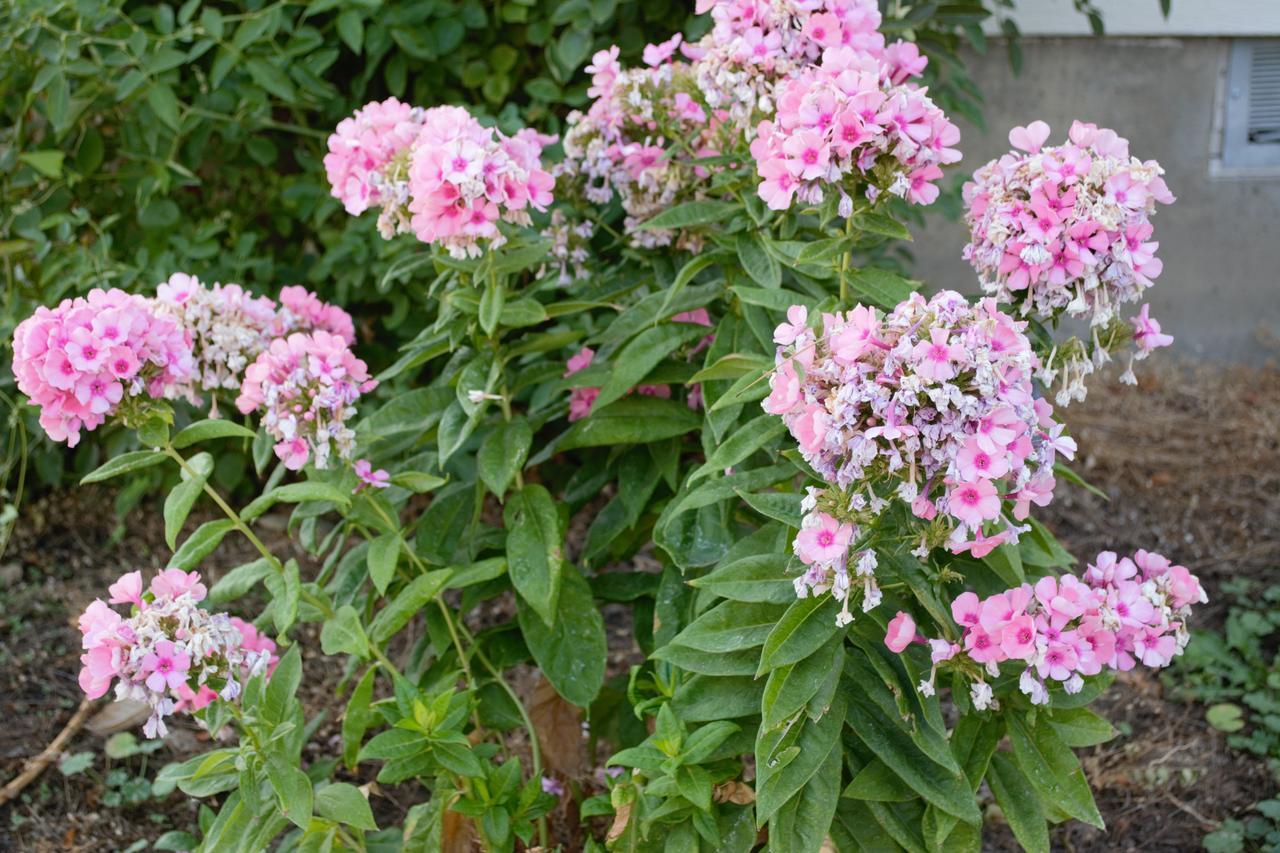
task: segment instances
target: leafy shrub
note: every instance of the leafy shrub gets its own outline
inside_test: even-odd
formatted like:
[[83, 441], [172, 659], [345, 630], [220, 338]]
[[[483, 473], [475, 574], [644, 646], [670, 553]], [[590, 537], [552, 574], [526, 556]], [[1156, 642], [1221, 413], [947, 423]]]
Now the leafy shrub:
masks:
[[[99, 291], [29, 317], [15, 332], [15, 374], [53, 433], [74, 441], [106, 419], [130, 428], [142, 449], [112, 454], [86, 481], [144, 473], [165, 478], [163, 513], [172, 566], [149, 581], [130, 571], [84, 613], [83, 689], [146, 701], [152, 736], [177, 712], [240, 739], [163, 770], [154, 784], [221, 800], [198, 821], [200, 848], [441, 849], [468, 826], [489, 850], [550, 844], [546, 815], [568, 797], [582, 819], [606, 817], [592, 848], [751, 850], [766, 828], [769, 849], [979, 850], [988, 790], [1025, 848], [1048, 850], [1050, 823], [1102, 820], [1073, 749], [1109, 739], [1112, 728], [1085, 707], [1121, 668], [1166, 665], [1187, 643], [1186, 616], [1204, 594], [1190, 572], [1155, 554], [1101, 554], [1075, 577], [1075, 561], [1029, 513], [1050, 500], [1075, 446], [1036, 387], [1055, 366], [1050, 328], [1085, 284], [1043, 258], [1082, 250], [1059, 235], [1109, 246], [1145, 223], [1163, 186], [1158, 163], [1133, 160], [1115, 133], [1078, 123], [1060, 152], [1101, 162], [1106, 186], [1076, 186], [1055, 172], [1038, 126], [1014, 129], [1042, 242], [1000, 246], [1059, 299], [922, 297], [891, 261], [912, 206], [930, 203], [959, 138], [942, 102], [918, 86], [926, 61], [913, 42], [884, 43], [873, 7], [850, 0], [764, 19], [761, 33], [717, 6], [715, 27], [681, 60], [679, 37], [645, 48], [643, 69], [604, 49], [591, 56], [590, 108], [566, 117], [561, 150], [537, 132], [484, 124], [461, 107], [366, 106], [329, 139], [328, 173], [351, 209], [371, 201], [388, 248], [343, 255], [346, 265], [384, 254], [389, 316], [340, 309], [305, 291], [265, 302], [175, 274], [154, 298]], [[346, 661], [341, 753], [302, 766], [311, 728], [297, 694], [304, 677], [297, 625], [318, 623], [320, 652]], [[602, 602], [627, 608], [644, 663], [610, 674]], [[431, 792], [384, 829], [355, 782], [374, 773], [378, 784]], [[1116, 311], [1148, 286], [1120, 256], [1100, 255], [1104, 282], [1089, 292]], [[207, 586], [195, 570], [229, 536], [244, 536], [261, 555]], [[577, 751], [583, 719], [610, 754], [599, 780], [566, 769], [559, 750]], [[288, 529], [309, 560], [283, 559], [258, 537], [256, 520], [289, 507]], [[255, 497], [229, 499], [216, 476], [231, 447], [253, 460]], [[1145, 310], [1095, 343], [1096, 353], [1158, 346]], [[907, 23], [934, 12], [973, 24], [982, 12], [962, 3], [908, 8]], [[248, 623], [221, 609], [259, 588], [269, 602]], [[1106, 214], [1082, 225], [1062, 197], [1079, 191]], [[540, 675], [531, 697], [516, 693], [509, 671], [531, 663]], [[223, 515], [188, 532], [186, 518], [205, 499]], [[394, 353], [361, 346], [358, 327], [375, 330]], [[373, 246], [374, 215], [353, 220]], [[655, 555], [659, 572], [635, 565], [641, 551]], [[185, 351], [169, 332], [176, 321], [189, 333]], [[493, 619], [466, 618], [485, 602]]]
[[[1230, 598], [1230, 607], [1223, 632], [1197, 631], [1186, 655], [1164, 681], [1174, 695], [1208, 704], [1207, 721], [1226, 735], [1229, 746], [1266, 758], [1273, 768], [1280, 768], [1280, 662], [1277, 658], [1277, 641], [1280, 637], [1280, 586], [1263, 587], [1257, 582], [1245, 578], [1224, 582], [1222, 592]], [[1203, 840], [1206, 849], [1220, 853], [1250, 849], [1268, 849], [1280, 842], [1280, 801], [1269, 799], [1257, 803], [1256, 814], [1227, 821]]]

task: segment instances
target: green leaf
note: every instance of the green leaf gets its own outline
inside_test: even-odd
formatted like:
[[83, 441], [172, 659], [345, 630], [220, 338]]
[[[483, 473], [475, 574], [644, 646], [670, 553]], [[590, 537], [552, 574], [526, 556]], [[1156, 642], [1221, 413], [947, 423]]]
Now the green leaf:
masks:
[[646, 329], [626, 344], [610, 361], [610, 372], [593, 405], [594, 410], [605, 407], [619, 399], [644, 379], [656, 365], [682, 345], [705, 335], [705, 328], [697, 325], [680, 323], [668, 323]]
[[587, 447], [608, 446], [657, 442], [698, 429], [702, 422], [702, 417], [680, 401], [638, 396], [623, 398], [603, 408], [595, 408], [590, 416], [573, 424], [555, 445], [555, 450], [562, 451]]
[[1017, 546], [1008, 543], [1003, 543], [981, 559], [999, 578], [1011, 587], [1019, 586], [1026, 581], [1021, 556]]
[[164, 453], [152, 450], [140, 450], [125, 453], [112, 458], [96, 469], [83, 477], [80, 482], [83, 485], [107, 480], [116, 476], [138, 470], [158, 464], [168, 458]]
[[769, 850], [773, 853], [808, 853], [822, 849], [838, 805], [840, 793], [842, 751], [838, 743], [830, 749], [826, 759], [800, 790], [778, 809], [769, 822]]
[[934, 762], [913, 740], [912, 734], [905, 730], [901, 720], [891, 720], [875, 702], [863, 694], [855, 693], [850, 696], [848, 717], [850, 728], [877, 757], [902, 777], [904, 781], [928, 801], [944, 811], [970, 823], [980, 823], [981, 816], [964, 773], [951, 771]]
[[313, 810], [313, 791], [311, 781], [303, 771], [273, 755], [268, 759], [266, 768], [269, 781], [278, 798], [282, 813], [294, 824], [304, 829], [310, 824]]
[[754, 493], [744, 490], [737, 490], [738, 496], [754, 510], [764, 516], [782, 523], [798, 530], [803, 520], [800, 508], [803, 498], [801, 494], [793, 492], [768, 492]]
[[637, 226], [641, 229], [654, 230], [658, 229], [667, 230], [682, 229], [721, 221], [733, 215], [740, 207], [735, 203], [720, 201], [691, 201], [669, 208]]
[[159, 120], [174, 131], [178, 130], [181, 122], [180, 113], [181, 106], [172, 88], [164, 83], [154, 82], [147, 91], [147, 102]]
[[476, 458], [478, 476], [495, 496], [502, 498], [517, 472], [522, 469], [527, 458], [532, 441], [532, 430], [527, 420], [522, 416], [517, 416], [509, 422], [499, 426], [489, 433], [481, 445]]
[[336, 22], [336, 28], [341, 39], [353, 52], [359, 54], [362, 49], [364, 38], [364, 31], [363, 16], [358, 9], [348, 8], [338, 15]]
[[1049, 723], [1068, 747], [1077, 748], [1092, 746], [1107, 742], [1116, 736], [1117, 732], [1108, 721], [1086, 708], [1054, 709], [1048, 716]]
[[730, 353], [719, 357], [712, 363], [695, 373], [689, 380], [689, 384], [715, 380], [735, 380], [747, 374], [758, 376], [772, 369], [773, 365], [772, 361], [754, 354], [742, 353]]
[[878, 758], [873, 758], [861, 770], [844, 790], [842, 796], [855, 799], [882, 802], [906, 802], [916, 799], [919, 795], [897, 774]]
[[418, 471], [408, 471], [392, 475], [390, 482], [394, 485], [418, 493], [426, 493], [434, 490], [448, 482], [445, 478]]
[[443, 588], [452, 574], [451, 569], [441, 569], [418, 576], [412, 581], [384, 608], [380, 611], [369, 628], [369, 634], [374, 642], [381, 644], [387, 641], [397, 632]]
[[696, 588], [705, 588], [719, 597], [742, 602], [764, 602], [776, 604], [788, 604], [795, 600], [794, 583], [784, 574], [792, 558], [786, 553], [763, 553], [720, 564], [708, 575], [690, 579], [687, 583]]
[[888, 216], [883, 214], [872, 212], [867, 212], [855, 217], [855, 227], [859, 230], [891, 238], [910, 241], [912, 239], [909, 231], [905, 226]]
[[556, 614], [550, 626], [522, 600], [518, 600], [518, 619], [521, 630], [532, 656], [561, 697], [580, 707], [587, 707], [596, 697], [604, 683], [607, 647], [603, 622], [586, 581], [578, 572], [570, 567], [564, 571]]
[[183, 480], [167, 495], [164, 505], [163, 514], [165, 525], [165, 539], [171, 550], [176, 549], [177, 536], [198, 497], [201, 493], [213, 468], [213, 459], [209, 453], [200, 453], [188, 460], [186, 469], [182, 471]]
[[1014, 762], [1005, 753], [996, 753], [992, 758], [986, 779], [1016, 839], [1028, 853], [1050, 853], [1050, 841], [1043, 811], [1030, 782]]
[[760, 683], [749, 677], [714, 677], [695, 675], [677, 688], [672, 700], [672, 708], [680, 719], [687, 722], [702, 722], [750, 716], [758, 713], [760, 705]]
[[230, 437], [245, 438], [252, 440], [256, 436], [255, 432], [239, 424], [223, 419], [207, 419], [193, 423], [179, 431], [172, 439], [171, 444], [176, 449], [182, 449], [188, 446], [204, 441]]
[[842, 637], [834, 636], [826, 644], [813, 654], [799, 661], [776, 668], [770, 673], [761, 697], [762, 729], [772, 729], [782, 725], [804, 709], [824, 688], [833, 689], [831, 682], [838, 679], [843, 666], [844, 649]]
[[295, 87], [284, 70], [271, 62], [261, 58], [252, 58], [245, 63], [245, 67], [256, 84], [287, 103], [291, 103], [296, 100], [297, 94]]
[[367, 657], [369, 652], [367, 640], [357, 611], [350, 605], [344, 605], [336, 611], [335, 615], [325, 621], [320, 636], [322, 650], [325, 655], [350, 654], [362, 658]]
[[506, 545], [508, 572], [519, 595], [549, 626], [555, 617], [563, 573], [562, 536], [559, 513], [551, 496], [542, 485], [532, 484], [523, 487], [508, 500], [504, 512], [504, 521], [508, 532]]
[[249, 521], [260, 516], [278, 503], [332, 502], [345, 509], [349, 507], [351, 499], [350, 493], [328, 483], [308, 481], [279, 486], [253, 500], [241, 510], [240, 515], [243, 521]]
[[739, 261], [749, 277], [763, 288], [776, 289], [781, 287], [781, 265], [762, 245], [758, 236], [747, 233], [737, 235], [735, 247]]
[[62, 176], [62, 167], [65, 154], [59, 150], [41, 150], [37, 151], [24, 152], [18, 156], [19, 160], [29, 165], [42, 175], [56, 180]]
[[348, 783], [333, 783], [315, 793], [314, 811], [319, 815], [363, 831], [377, 831], [377, 826], [368, 802], [358, 788]]
[[713, 653], [725, 653], [754, 648], [763, 644], [776, 624], [782, 610], [778, 605], [725, 601], [698, 617], [674, 638], [673, 643], [690, 648]]
[[480, 300], [479, 311], [479, 322], [486, 335], [492, 336], [499, 323], [505, 303], [505, 290], [494, 276], [486, 285]]
[[838, 631], [842, 631], [835, 622], [840, 607], [832, 595], [815, 596], [796, 600], [779, 619], [764, 641], [758, 675], [762, 675], [780, 666], [793, 663], [811, 655], [824, 645]]
[[731, 289], [743, 303], [768, 309], [775, 312], [784, 313], [793, 305], [803, 305], [811, 308], [816, 304], [816, 300], [809, 296], [785, 289], [768, 289], [753, 287], [743, 284], [734, 284]]
[[[757, 737], [755, 752], [757, 773], [756, 788], [757, 794], [756, 809], [758, 822], [765, 822], [796, 794], [826, 765], [831, 752], [840, 750], [840, 735], [845, 719], [846, 704], [843, 696], [838, 695], [829, 712], [816, 723], [804, 717], [792, 727], [760, 732]], [[835, 782], [837, 795], [839, 790], [838, 775]]]
[[283, 722], [287, 718], [290, 706], [294, 704], [294, 698], [302, 677], [301, 655], [298, 645], [294, 643], [281, 658], [272, 676], [268, 679], [262, 706], [263, 716], [267, 721], [275, 723]]
[[227, 533], [235, 528], [235, 522], [229, 519], [218, 519], [203, 523], [187, 538], [169, 561], [169, 566], [189, 571], [195, 568], [207, 556], [215, 550]]
[[367, 557], [367, 563], [370, 577], [379, 595], [385, 594], [387, 588], [395, 575], [401, 548], [401, 541], [399, 532], [384, 533], [370, 542]]
[[269, 563], [264, 557], [234, 568], [221, 578], [210, 589], [208, 595], [209, 601], [216, 604], [227, 603], [244, 595], [257, 584], [273, 572]]
[[353, 691], [342, 718], [343, 759], [349, 769], [354, 767], [365, 732], [375, 721], [375, 713], [370, 709], [377, 670], [376, 666], [368, 669]]
[[918, 288], [919, 284], [890, 271], [876, 268], [863, 268], [847, 272], [850, 288], [855, 295], [865, 299], [878, 306], [890, 310], [906, 299]]
[[272, 612], [277, 632], [284, 635], [296, 621], [301, 591], [301, 584], [297, 560], [290, 559], [284, 566], [283, 575], [272, 570], [264, 578], [264, 582], [272, 598]]
[[1101, 829], [1105, 827], [1080, 765], [1074, 754], [1048, 723], [1041, 720], [1032, 728], [1019, 715], [1009, 715], [1009, 734], [1017, 764], [1032, 783], [1044, 803], [1055, 806], [1070, 816]]
[[692, 483], [712, 472], [722, 471], [737, 464], [785, 432], [786, 426], [782, 419], [770, 414], [762, 414], [732, 431], [729, 437], [713, 451], [705, 463], [690, 476], [688, 482]]
[[1206, 713], [1206, 720], [1214, 728], [1227, 733], [1234, 733], [1242, 730], [1245, 726], [1242, 709], [1237, 705], [1230, 703], [1220, 703], [1209, 707]]

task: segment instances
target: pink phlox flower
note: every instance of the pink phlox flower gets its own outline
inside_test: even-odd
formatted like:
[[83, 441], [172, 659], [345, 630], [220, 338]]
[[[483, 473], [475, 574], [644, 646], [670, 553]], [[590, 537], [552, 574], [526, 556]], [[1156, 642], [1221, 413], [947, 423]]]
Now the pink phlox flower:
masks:
[[134, 571], [123, 575], [108, 588], [109, 595], [108, 604], [132, 604], [140, 608], [144, 606], [142, 595], [143, 584], [141, 571]]
[[903, 611], [899, 611], [889, 622], [885, 639], [885, 645], [895, 653], [901, 653], [912, 643], [916, 640], [916, 624], [913, 618]]
[[1015, 148], [1034, 154], [1039, 152], [1050, 133], [1050, 126], [1042, 120], [1036, 120], [1025, 126], [1019, 126], [1011, 129], [1008, 136], [1010, 144]]
[[190, 655], [178, 648], [169, 640], [161, 640], [155, 644], [154, 650], [142, 659], [140, 671], [145, 677], [145, 682], [148, 689], [158, 693], [166, 689], [175, 690], [186, 681], [191, 661]]
[[836, 330], [830, 337], [830, 348], [836, 360], [845, 364], [852, 364], [858, 361], [863, 355], [876, 346], [876, 337], [880, 328], [874, 309], [859, 304], [846, 314], [843, 320], [836, 323]]
[[806, 307], [802, 305], [792, 305], [787, 310], [787, 321], [778, 325], [775, 329], [773, 336], [774, 342], [781, 346], [788, 346], [795, 342], [797, 338], [805, 334], [807, 330], [808, 313]]
[[1144, 355], [1157, 348], [1169, 346], [1174, 340], [1173, 336], [1162, 333], [1161, 326], [1157, 320], [1149, 316], [1149, 304], [1143, 304], [1138, 314], [1130, 320], [1134, 328], [1134, 342], [1140, 354]]
[[359, 493], [368, 487], [382, 489], [390, 486], [390, 474], [384, 469], [374, 470], [369, 460], [361, 459], [354, 462], [353, 469], [359, 481], [354, 489], [354, 493]]
[[834, 564], [844, 559], [853, 535], [853, 527], [841, 522], [828, 514], [820, 512], [813, 516], [813, 522], [810, 526], [802, 527], [796, 537], [794, 545], [797, 555], [807, 565], [816, 563], [828, 565]]
[[194, 601], [201, 601], [207, 596], [207, 589], [201, 580], [199, 573], [195, 571], [188, 572], [175, 568], [168, 568], [157, 573], [150, 584], [150, 591], [157, 598], [168, 598], [175, 599], [183, 595], [190, 595]]
[[978, 527], [985, 521], [997, 518], [1000, 508], [1000, 497], [995, 487], [990, 480], [980, 479], [974, 482], [948, 482], [947, 505], [949, 514], [972, 527]]

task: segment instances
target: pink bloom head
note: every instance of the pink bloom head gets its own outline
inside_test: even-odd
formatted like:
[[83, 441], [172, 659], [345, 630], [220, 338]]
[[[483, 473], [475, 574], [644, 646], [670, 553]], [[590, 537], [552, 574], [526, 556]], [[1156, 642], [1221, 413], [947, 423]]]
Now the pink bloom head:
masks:
[[126, 398], [164, 398], [176, 396], [192, 374], [193, 360], [189, 335], [150, 300], [115, 289], [94, 289], [85, 297], [65, 300], [53, 309], [42, 307], [16, 327], [13, 340], [13, 369], [18, 387], [40, 410], [40, 423], [52, 440], [78, 444], [81, 429], [93, 430], [113, 416]]
[[916, 639], [916, 624], [911, 616], [900, 610], [889, 623], [885, 639], [885, 644], [892, 652], [901, 653]]
[[190, 595], [193, 600], [199, 602], [207, 596], [207, 590], [200, 577], [199, 573], [194, 571], [188, 572], [174, 568], [169, 568], [158, 572], [151, 582], [150, 591], [157, 598], [165, 597], [175, 599], [183, 595]]

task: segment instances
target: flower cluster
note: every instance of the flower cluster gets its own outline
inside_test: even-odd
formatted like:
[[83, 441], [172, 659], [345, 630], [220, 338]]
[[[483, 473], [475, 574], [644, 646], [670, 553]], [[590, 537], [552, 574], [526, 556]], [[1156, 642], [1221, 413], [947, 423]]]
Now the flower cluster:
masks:
[[1104, 667], [1127, 672], [1139, 663], [1156, 669], [1167, 665], [1183, 651], [1190, 637], [1186, 625], [1192, 605], [1208, 601], [1198, 579], [1183, 566], [1175, 565], [1161, 555], [1140, 550], [1134, 556], [1117, 559], [1115, 552], [1102, 552], [1080, 580], [1072, 575], [1049, 577], [981, 599], [972, 592], [964, 592], [951, 603], [952, 616], [964, 632], [960, 643], [917, 637], [914, 619], [901, 611], [890, 623], [885, 643], [898, 654], [914, 641], [930, 645], [933, 671], [919, 686], [922, 693], [932, 696], [937, 666], [954, 659], [953, 665], [977, 675], [971, 694], [979, 710], [991, 705], [993, 694], [982, 675], [997, 677], [1000, 663], [1015, 661], [1025, 664], [1018, 686], [1034, 705], [1049, 703], [1048, 682], [1058, 682], [1067, 693], [1079, 693], [1085, 677], [1098, 674]]
[[244, 370], [269, 344], [277, 319], [275, 303], [267, 297], [256, 297], [236, 284], [204, 286], [195, 276], [176, 272], [157, 288], [155, 304], [175, 320], [191, 337], [194, 364], [189, 391], [193, 397], [197, 391], [214, 391], [239, 388]]
[[407, 204], [407, 154], [424, 121], [424, 110], [403, 103], [393, 97], [381, 102], [371, 102], [340, 122], [329, 139], [324, 164], [333, 196], [341, 201], [349, 215], [359, 215], [369, 208], [383, 206], [390, 209]]
[[672, 244], [698, 251], [699, 235], [642, 227], [646, 221], [669, 206], [711, 195], [711, 174], [751, 155], [765, 180], [760, 194], [776, 209], [787, 209], [797, 195], [806, 202], [821, 201], [824, 183], [848, 184], [845, 176], [874, 177], [871, 198], [886, 189], [924, 204], [936, 197], [939, 165], [958, 161], [958, 130], [910, 79], [919, 76], [928, 62], [910, 42], [885, 45], [877, 3], [870, 0], [724, 0], [698, 4], [699, 11], [710, 11], [714, 27], [696, 43], [684, 43], [680, 34], [644, 50], [645, 67], [625, 69], [618, 63], [618, 47], [596, 53], [586, 70], [593, 75], [588, 111], [569, 115], [562, 172], [581, 185], [588, 201], [604, 204], [617, 195], [626, 214], [625, 226], [634, 244], [648, 247]]
[[635, 246], [656, 247], [674, 243], [695, 252], [701, 245], [699, 238], [667, 229], [642, 229], [642, 223], [671, 206], [705, 197], [711, 169], [698, 161], [718, 155], [732, 140], [732, 131], [724, 124], [724, 115], [702, 106], [692, 65], [673, 60], [666, 50], [656, 57], [653, 67], [622, 69], [616, 47], [598, 52], [586, 70], [593, 75], [589, 93], [595, 99], [587, 111], [570, 113], [564, 140], [564, 161], [556, 166], [556, 174], [578, 189], [588, 202], [604, 205], [617, 197], [625, 214], [624, 226]]
[[280, 307], [273, 322], [272, 333], [274, 337], [283, 337], [296, 332], [324, 331], [340, 338], [349, 346], [355, 343], [354, 322], [349, 313], [339, 306], [324, 302], [304, 287], [297, 285], [282, 287], [280, 294]]
[[554, 178], [540, 165], [541, 148], [555, 140], [527, 128], [510, 137], [483, 126], [462, 107], [440, 106], [425, 111], [423, 128], [415, 141], [409, 172], [410, 229], [424, 242], [437, 242], [446, 247], [454, 257], [479, 256], [481, 240], [496, 248], [505, 241], [497, 226], [498, 219], [522, 225], [529, 224], [529, 207], [542, 211], [551, 203]]
[[318, 468], [326, 468], [335, 449], [339, 458], [349, 459], [354, 449], [354, 431], [346, 424], [356, 413], [354, 402], [377, 385], [370, 377], [365, 363], [352, 353], [343, 339], [321, 329], [309, 334], [298, 333], [275, 339], [248, 369], [236, 405], [244, 415], [258, 409], [264, 410], [261, 421], [267, 432], [276, 439], [275, 452], [289, 470], [299, 470], [312, 460]]
[[[831, 487], [810, 500], [806, 513], [817, 507], [851, 525], [853, 539], [897, 497], [918, 517], [933, 522], [920, 548], [945, 543], [955, 552], [969, 551], [979, 558], [1004, 541], [1014, 541], [1021, 529], [1005, 515], [1004, 500], [1013, 501], [1012, 518], [1026, 519], [1030, 504], [1045, 505], [1055, 486], [1052, 470], [1056, 455], [1072, 456], [1076, 445], [1052, 419], [1052, 406], [1033, 396], [1032, 373], [1037, 361], [1020, 323], [1002, 312], [989, 297], [972, 306], [958, 293], [943, 290], [928, 300], [915, 293], [884, 317], [861, 305], [844, 314], [823, 314], [821, 336], [808, 327], [808, 313], [796, 305], [774, 332], [778, 350], [764, 411], [782, 416], [806, 460]], [[806, 563], [828, 564], [808, 551], [798, 536], [796, 551]]]
[[[110, 587], [108, 603], [97, 598], [78, 619], [82, 638], [80, 686], [91, 699], [104, 695], [115, 680], [116, 698], [145, 702], [152, 712], [143, 729], [147, 737], [162, 737], [168, 732], [163, 718], [180, 710], [199, 710], [217, 698], [230, 701], [239, 697], [245, 679], [271, 671], [277, 661], [274, 642], [258, 633], [252, 625], [222, 613], [212, 613], [197, 606], [207, 593], [198, 573], [168, 568], [158, 573], [144, 593], [141, 571], [126, 574]], [[123, 617], [110, 604], [131, 605], [131, 615]]]
[[1093, 330], [1091, 343], [1046, 366], [1045, 382], [1053, 382], [1059, 364], [1064, 375], [1059, 404], [1084, 397], [1083, 377], [1109, 358], [1108, 351], [1133, 341], [1137, 359], [1172, 342], [1144, 307], [1130, 327], [1115, 316], [1123, 304], [1138, 301], [1162, 270], [1150, 220], [1158, 204], [1174, 202], [1157, 161], [1141, 161], [1130, 155], [1128, 142], [1113, 131], [1077, 121], [1072, 125], [1066, 144], [1045, 147], [1051, 129], [1042, 120], [1011, 130], [1009, 140], [1016, 150], [980, 168], [965, 186], [966, 219], [972, 234], [963, 254], [979, 275], [983, 289], [1022, 314], [1050, 322], [1064, 315], [1088, 320]]
[[357, 214], [372, 206], [380, 206], [379, 233], [388, 240], [397, 233], [411, 232], [424, 242], [441, 244], [455, 257], [478, 256], [484, 244], [495, 247], [506, 241], [498, 228], [498, 221], [529, 225], [529, 209], [544, 210], [552, 202], [553, 177], [541, 166], [541, 150], [555, 139], [525, 128], [511, 137], [481, 125], [464, 107], [442, 106], [424, 110], [392, 100], [369, 104], [341, 123], [329, 140], [330, 153], [324, 158], [333, 195], [343, 201], [349, 213]]
[[928, 96], [926, 90], [907, 83], [894, 83], [894, 67], [867, 58], [852, 48], [834, 47], [825, 52], [821, 66], [809, 68], [778, 87], [776, 118], [761, 122], [750, 149], [762, 180], [757, 192], [772, 210], [787, 210], [797, 198], [803, 204], [820, 204], [833, 189], [839, 194], [838, 213], [845, 218], [853, 214], [852, 190], [865, 181], [867, 197], [874, 201], [883, 190], [918, 204], [931, 204], [939, 195], [935, 181], [943, 176], [940, 166], [960, 160], [958, 130]]
[[698, 3], [698, 12], [709, 11], [714, 22], [711, 31], [695, 45], [697, 85], [712, 108], [725, 109], [735, 126], [754, 127], [761, 117], [772, 112], [778, 83], [801, 73], [819, 62], [829, 49], [842, 48], [870, 62], [885, 64], [885, 76], [900, 82], [923, 71], [927, 61], [911, 43], [898, 42], [887, 48], [880, 32], [881, 14], [875, 0], [713, 0]]
[[589, 257], [590, 242], [595, 232], [594, 224], [589, 221], [570, 222], [561, 209], [552, 211], [549, 226], [541, 232], [544, 237], [550, 239], [552, 244], [549, 254], [550, 261], [537, 271], [540, 279], [550, 268], [558, 270], [558, 283], [563, 286], [586, 279], [588, 275], [586, 264]]
[[192, 377], [193, 363], [190, 338], [176, 321], [162, 314], [150, 300], [115, 289], [94, 289], [85, 297], [63, 300], [56, 308], [41, 307], [15, 329], [13, 344], [13, 369], [19, 389], [40, 407], [40, 423], [51, 439], [77, 445], [81, 429], [94, 430], [135, 397], [163, 398], [173, 396]]
[[[237, 284], [215, 284], [207, 286], [194, 276], [184, 273], [175, 273], [157, 287], [155, 303], [162, 313], [174, 319], [186, 332], [191, 342], [194, 361], [192, 375], [184, 389], [194, 403], [200, 391], [239, 390], [245, 370], [276, 339], [294, 332], [326, 331], [341, 338], [349, 344], [354, 343], [354, 324], [349, 314], [338, 306], [325, 303], [303, 286], [289, 286], [282, 289], [279, 308], [271, 298], [255, 296]], [[212, 397], [212, 412], [217, 415], [217, 395]]]

